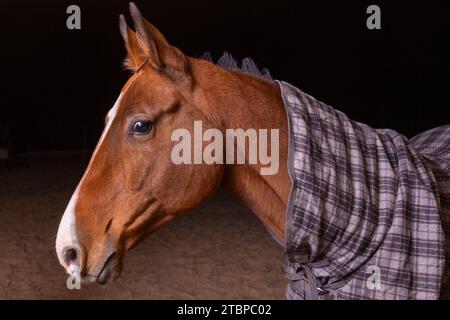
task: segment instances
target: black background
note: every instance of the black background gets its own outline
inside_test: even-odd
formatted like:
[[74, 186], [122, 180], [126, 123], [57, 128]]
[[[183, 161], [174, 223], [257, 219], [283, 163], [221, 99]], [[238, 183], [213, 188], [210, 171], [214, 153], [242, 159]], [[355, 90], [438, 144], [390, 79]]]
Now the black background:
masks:
[[[413, 3], [409, 1], [319, 1], [315, 0], [279, 1], [208, 1], [142, 0], [137, 3], [145, 17], [157, 26], [170, 42], [188, 55], [199, 56], [205, 51], [211, 51], [216, 58], [226, 49], [240, 59], [250, 55], [260, 66], [267, 67], [275, 78], [291, 82], [306, 92], [346, 113], [353, 119], [377, 127], [388, 127], [399, 131], [409, 137], [429, 128], [450, 122], [449, 98], [450, 92], [450, 13], [445, 6], [445, 1], [426, 1]], [[0, 125], [9, 127], [17, 151], [43, 150], [92, 149], [99, 137], [103, 124], [103, 117], [116, 99], [129, 74], [121, 68], [125, 52], [118, 29], [118, 14], [128, 12], [128, 1], [3, 1], [1, 3], [0, 22], [2, 74], [2, 91], [0, 107]], [[366, 7], [374, 3], [381, 7], [382, 30], [368, 30], [366, 26]], [[81, 30], [67, 30], [66, 25], [66, 9], [71, 3], [81, 6]]]
[[108, 300], [82, 301], [38, 301], [34, 300], [28, 301], [21, 301], [1, 300], [0, 305], [1, 309], [17, 316], [35, 316], [39, 314], [48, 319], [60, 319], [62, 313], [67, 319], [79, 319], [82, 312], [92, 317], [104, 318], [115, 317], [119, 319], [141, 318], [143, 314], [150, 318], [175, 319], [179, 320], [202, 319], [204, 317], [191, 315], [185, 316], [177, 314], [179, 308], [185, 305], [192, 307], [202, 306], [222, 310], [222, 305], [272, 305], [271, 315], [253, 315], [249, 314], [241, 315], [233, 314], [223, 315], [219, 313], [210, 314], [207, 319], [252, 319], [261, 319], [265, 320], [290, 318], [293, 314], [307, 315], [318, 313], [321, 318], [330, 318], [340, 316], [350, 320], [365, 318], [369, 312], [374, 318], [386, 318], [396, 313], [400, 313], [407, 318], [411, 317], [428, 318], [437, 318], [448, 310], [448, 301], [428, 301], [422, 300], [408, 301], [404, 300], [396, 301], [353, 301], [347, 300], [338, 302], [329, 300], [315, 301], [284, 301], [280, 300], [256, 301], [228, 300], [224, 301], [216, 300], [197, 300], [193, 301], [179, 300], [152, 300], [140, 301], [132, 300], [112, 301]]
[[178, 319], [176, 320], [204, 319], [200, 316], [185, 316], [177, 314], [178, 308], [186, 305], [190, 307], [202, 306], [221, 310], [222, 305], [272, 305], [272, 315], [229, 315], [225, 315], [214, 313], [209, 315], [208, 319], [241, 319], [245, 320], [260, 319], [266, 320], [277, 319], [287, 319], [296, 314], [307, 316], [314, 313], [319, 314], [321, 318], [329, 318], [340, 316], [350, 320], [367, 317], [368, 313], [375, 318], [381, 319], [401, 313], [405, 318], [437, 318], [448, 310], [448, 301], [428, 301], [422, 300], [408, 301], [404, 300], [394, 301], [353, 301], [347, 300], [338, 302], [329, 300], [315, 301], [284, 301], [280, 300], [256, 301], [228, 300], [224, 301], [216, 300], [197, 300], [193, 301], [179, 300], [150, 300], [142, 301], [130, 300], [114, 301], [108, 300], [74, 301], [38, 301], [34, 300], [28, 301], [21, 301], [1, 300], [0, 305], [1, 309], [17, 316], [30, 316], [35, 317], [38, 313], [47, 319], [60, 319], [62, 313], [66, 319], [78, 319], [85, 314], [97, 318], [104, 318], [115, 317], [119, 319], [142, 318], [143, 314], [150, 318]]

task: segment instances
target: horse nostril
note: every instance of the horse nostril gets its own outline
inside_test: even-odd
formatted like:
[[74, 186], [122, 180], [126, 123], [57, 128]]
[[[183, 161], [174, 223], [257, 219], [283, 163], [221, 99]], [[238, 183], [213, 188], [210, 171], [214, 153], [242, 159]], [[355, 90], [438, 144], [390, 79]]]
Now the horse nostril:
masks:
[[66, 248], [64, 254], [64, 258], [65, 262], [69, 265], [72, 263], [77, 261], [77, 252], [76, 248]]

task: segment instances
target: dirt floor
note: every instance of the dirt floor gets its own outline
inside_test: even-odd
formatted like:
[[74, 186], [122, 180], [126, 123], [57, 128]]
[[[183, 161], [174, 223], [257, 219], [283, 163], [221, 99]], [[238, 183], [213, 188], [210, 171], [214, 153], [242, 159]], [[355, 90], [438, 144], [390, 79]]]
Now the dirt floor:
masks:
[[126, 255], [123, 274], [118, 280], [105, 286], [83, 285], [81, 290], [68, 290], [66, 286], [66, 276], [55, 255], [54, 242], [59, 221], [84, 167], [86, 158], [82, 156], [34, 157], [28, 159], [29, 166], [17, 166], [10, 168], [0, 168], [0, 299], [283, 299], [287, 282], [280, 273], [283, 251], [269, 235], [262, 224], [238, 200], [223, 192], [195, 211], [180, 217], [158, 231]]

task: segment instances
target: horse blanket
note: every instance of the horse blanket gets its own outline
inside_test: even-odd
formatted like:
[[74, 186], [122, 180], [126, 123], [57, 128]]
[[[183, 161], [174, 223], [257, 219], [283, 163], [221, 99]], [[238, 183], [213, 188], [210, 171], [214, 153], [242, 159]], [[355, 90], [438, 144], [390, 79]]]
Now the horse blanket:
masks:
[[288, 117], [289, 131], [289, 143], [288, 166], [292, 187], [287, 210], [285, 248], [283, 271], [289, 282], [286, 294], [286, 299], [432, 299], [443, 298], [448, 284], [450, 263], [450, 125], [430, 130], [409, 140], [398, 132], [387, 129], [374, 129], [366, 125], [351, 120], [344, 114], [306, 94], [288, 83], [278, 81]]

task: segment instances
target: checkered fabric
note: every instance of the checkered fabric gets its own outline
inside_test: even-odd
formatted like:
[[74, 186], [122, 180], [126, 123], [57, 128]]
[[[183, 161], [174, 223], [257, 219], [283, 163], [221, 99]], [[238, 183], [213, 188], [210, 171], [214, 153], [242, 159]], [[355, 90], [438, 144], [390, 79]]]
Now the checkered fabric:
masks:
[[410, 140], [393, 130], [373, 128], [351, 120], [344, 114], [306, 94], [286, 82], [279, 82], [289, 122], [289, 170], [292, 181], [292, 187], [287, 212], [284, 272], [289, 281], [286, 297], [290, 299], [436, 299], [443, 296], [442, 292], [448, 281], [449, 256], [450, 216], [450, 125], [428, 131]]

